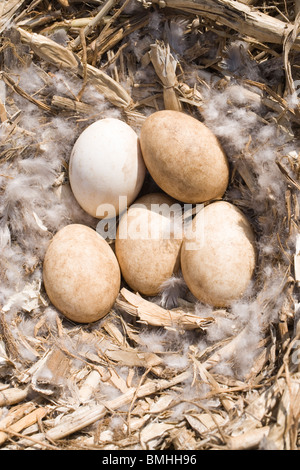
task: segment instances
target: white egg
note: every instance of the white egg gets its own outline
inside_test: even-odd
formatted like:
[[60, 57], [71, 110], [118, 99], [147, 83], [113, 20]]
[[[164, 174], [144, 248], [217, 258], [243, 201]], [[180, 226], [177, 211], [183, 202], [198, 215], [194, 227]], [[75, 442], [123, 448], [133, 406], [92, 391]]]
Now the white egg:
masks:
[[72, 190], [77, 201], [84, 210], [91, 215], [100, 219], [104, 217], [113, 217], [124, 211], [136, 198], [142, 186], [145, 176], [145, 167], [141, 153], [139, 141], [137, 134], [131, 127], [121, 120], [113, 118], [105, 118], [95, 122], [85, 129], [76, 141], [70, 158], [69, 171], [69, 177]]

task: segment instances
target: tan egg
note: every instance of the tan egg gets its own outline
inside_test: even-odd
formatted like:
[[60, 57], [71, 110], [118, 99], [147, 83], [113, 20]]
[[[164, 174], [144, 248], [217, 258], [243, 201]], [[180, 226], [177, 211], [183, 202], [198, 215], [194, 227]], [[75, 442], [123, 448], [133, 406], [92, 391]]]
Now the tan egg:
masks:
[[99, 320], [109, 312], [115, 301], [120, 288], [120, 269], [114, 253], [106, 241], [94, 230], [89, 227], [79, 224], [71, 224], [60, 230], [53, 238], [46, 252], [43, 265], [43, 275], [44, 285], [49, 298], [55, 307], [68, 318], [73, 321], [81, 323], [87, 323]]
[[166, 195], [158, 193], [152, 193], [138, 199], [121, 218], [116, 237], [115, 250], [124, 279], [133, 290], [149, 296], [153, 296], [158, 294], [162, 283], [171, 277], [173, 273], [177, 272], [180, 266], [180, 249], [182, 241], [182, 229], [181, 206]]
[[229, 179], [229, 167], [227, 158], [218, 140], [211, 130], [195, 118], [181, 112], [169, 110], [162, 110], [154, 113], [147, 118], [143, 124], [140, 137], [141, 148], [144, 161], [153, 179], [162, 190], [175, 199], [187, 203], [199, 203], [222, 197], [227, 188]]
[[218, 201], [208, 205], [197, 214], [193, 220], [191, 231], [185, 234], [181, 252], [181, 267], [183, 276], [187, 285], [196, 298], [203, 302], [216, 307], [227, 307], [235, 300], [239, 299], [245, 292], [253, 275], [256, 263], [256, 253], [254, 233], [245, 215], [235, 206], [225, 201]]

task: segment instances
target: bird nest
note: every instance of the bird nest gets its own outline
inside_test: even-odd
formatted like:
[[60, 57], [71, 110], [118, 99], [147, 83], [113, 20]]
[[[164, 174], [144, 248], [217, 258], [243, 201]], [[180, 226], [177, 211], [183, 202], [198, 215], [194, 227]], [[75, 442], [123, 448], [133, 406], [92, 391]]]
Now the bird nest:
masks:
[[[0, 185], [0, 248], [0, 445], [5, 449], [79, 449], [124, 450], [299, 449], [298, 429], [300, 396], [298, 283], [300, 279], [299, 242], [299, 109], [300, 1], [276, 1], [271, 4], [258, 0], [184, 0], [89, 0], [14, 0], [3, 2], [0, 8], [1, 53], [0, 92]], [[92, 324], [76, 324], [63, 317], [49, 301], [42, 283], [42, 265], [45, 251], [53, 235], [66, 224], [79, 223], [95, 228], [98, 222], [79, 207], [71, 192], [68, 179], [68, 163], [72, 146], [82, 130], [97, 119], [110, 116], [124, 120], [138, 133], [146, 117], [160, 109], [180, 110], [207, 124], [221, 141], [230, 162], [230, 182], [223, 199], [238, 206], [250, 220], [256, 234], [258, 258], [254, 280], [246, 294], [227, 309], [215, 309], [199, 303], [187, 290], [180, 276], [170, 278], [156, 298], [146, 298], [123, 283], [114, 307], [103, 319]], [[149, 174], [142, 189], [145, 194], [154, 187]]]

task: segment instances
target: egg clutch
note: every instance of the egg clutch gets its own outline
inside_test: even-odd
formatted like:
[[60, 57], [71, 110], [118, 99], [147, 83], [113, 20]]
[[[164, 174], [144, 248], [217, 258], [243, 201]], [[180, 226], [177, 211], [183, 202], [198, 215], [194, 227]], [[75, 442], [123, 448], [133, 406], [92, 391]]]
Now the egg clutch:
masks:
[[[146, 296], [154, 296], [159, 294], [162, 284], [174, 274], [181, 272], [188, 288], [199, 301], [215, 307], [226, 307], [243, 296], [252, 278], [256, 262], [255, 236], [247, 218], [236, 206], [222, 199], [229, 183], [229, 166], [227, 157], [218, 140], [211, 130], [198, 120], [182, 112], [165, 110], [155, 112], [145, 119], [139, 137], [131, 127], [119, 119], [107, 118], [96, 121], [84, 130], [75, 143], [70, 157], [69, 168], [69, 180], [75, 198], [84, 211], [100, 220], [113, 219], [117, 222], [114, 249], [97, 230], [81, 224], [71, 224], [58, 231], [54, 236], [46, 252], [43, 267], [43, 279], [46, 292], [53, 305], [70, 320], [81, 323], [94, 322], [104, 317], [114, 305], [123, 279], [132, 290]], [[147, 170], [160, 191], [141, 195]], [[185, 207], [198, 208], [186, 212]]]

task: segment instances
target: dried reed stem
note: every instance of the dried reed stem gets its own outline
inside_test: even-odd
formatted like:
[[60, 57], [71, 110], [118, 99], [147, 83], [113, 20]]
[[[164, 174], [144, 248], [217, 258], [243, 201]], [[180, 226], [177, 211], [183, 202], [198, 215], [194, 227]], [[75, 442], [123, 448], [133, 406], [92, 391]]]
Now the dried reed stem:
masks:
[[2, 1], [0, 4], [0, 33], [1, 33], [5, 30], [9, 23], [11, 21], [15, 14], [24, 3], [26, 3], [26, 0], [12, 0], [8, 1]]
[[176, 75], [177, 61], [172, 55], [170, 51], [170, 46], [163, 43], [158, 43], [151, 45], [150, 52], [150, 58], [156, 72], [163, 86], [164, 105], [166, 109], [178, 111], [182, 111], [182, 106], [180, 101], [176, 92], [176, 88], [178, 84]]
[[[257, 41], [276, 44], [283, 44], [286, 34], [293, 26], [268, 15], [254, 10], [249, 6], [237, 1], [231, 0], [196, 0], [192, 1], [188, 0], [166, 0], [163, 2], [166, 7], [177, 9], [189, 13], [202, 16], [210, 19], [218, 23], [226, 26], [236, 31], [244, 36], [246, 35], [256, 39]], [[300, 35], [298, 34], [292, 48], [300, 50]], [[160, 3], [160, 0], [153, 0], [149, 3]]]
[[182, 310], [167, 310], [131, 292], [127, 289], [123, 288], [120, 292], [120, 296], [116, 301], [116, 305], [128, 313], [138, 317], [141, 321], [153, 326], [161, 326], [167, 328], [182, 328], [188, 330], [204, 328], [215, 320], [211, 317], [202, 318], [190, 313], [188, 313]]
[[[97, 14], [88, 24], [84, 29], [83, 32], [85, 36], [89, 35], [92, 31], [102, 20], [108, 13], [111, 9], [119, 0], [106, 0], [101, 9]], [[72, 42], [71, 47], [73, 50], [77, 48], [80, 44], [81, 43], [81, 39], [80, 35]]]
[[[126, 405], [129, 405], [134, 397], [139, 398], [154, 394], [164, 390], [170, 388], [187, 380], [190, 378], [190, 371], [181, 374], [168, 380], [152, 381], [141, 386], [137, 390], [134, 388], [129, 390], [119, 397], [99, 405], [89, 406], [81, 406], [74, 412], [65, 416], [58, 425], [46, 432], [45, 437], [51, 440], [55, 441], [66, 437], [94, 423], [105, 416], [110, 411], [116, 410]], [[43, 435], [39, 437], [43, 440]]]
[[19, 433], [21, 431], [36, 423], [44, 417], [47, 413], [47, 408], [40, 407], [31, 412], [27, 415], [24, 416], [13, 424], [9, 426], [2, 427], [0, 421], [0, 446], [8, 439], [10, 431]]
[[228, 450], [244, 450], [256, 448], [260, 443], [264, 437], [268, 436], [269, 431], [270, 429], [268, 425], [263, 427], [248, 431], [237, 436], [233, 436], [227, 439], [227, 444], [226, 446]]
[[118, 107], [127, 108], [133, 103], [130, 96], [123, 87], [104, 72], [88, 64], [85, 71], [79, 59], [73, 52], [58, 44], [54, 41], [39, 34], [34, 33], [32, 34], [18, 27], [22, 42], [30, 46], [34, 53], [45, 61], [54, 65], [58, 68], [75, 73], [82, 77], [86, 71], [86, 79], [102, 94], [113, 104]]
[[63, 110], [81, 114], [88, 114], [92, 115], [95, 111], [93, 107], [91, 105], [65, 97], [55, 95], [52, 97], [51, 106], [52, 106]]
[[27, 397], [28, 393], [28, 389], [8, 388], [8, 389], [1, 391], [0, 392], [0, 406], [10, 406], [14, 404], [16, 404], [22, 401]]

